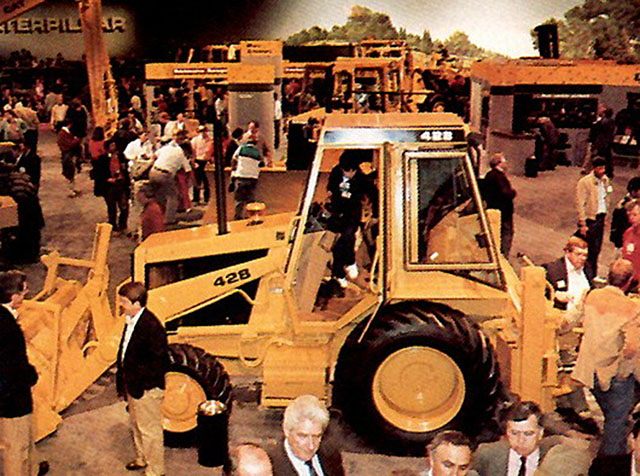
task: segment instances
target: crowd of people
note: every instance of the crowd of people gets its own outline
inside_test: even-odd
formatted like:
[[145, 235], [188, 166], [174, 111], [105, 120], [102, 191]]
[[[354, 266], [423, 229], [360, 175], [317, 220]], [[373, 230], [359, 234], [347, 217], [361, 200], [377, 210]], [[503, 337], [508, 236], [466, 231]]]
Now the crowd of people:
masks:
[[[577, 228], [564, 247], [562, 256], [545, 266], [556, 307], [566, 311], [562, 334], [581, 324], [584, 334], [576, 353], [567, 357], [576, 384], [561, 406], [563, 414], [589, 432], [584, 388], [591, 390], [605, 417], [597, 457], [589, 440], [546, 435], [540, 409], [532, 402], [516, 402], [503, 417], [503, 439], [476, 447], [470, 438], [457, 431], [438, 432], [425, 450], [425, 474], [432, 476], [457, 475], [500, 476], [633, 474], [640, 465], [640, 422], [631, 420], [640, 381], [640, 305], [627, 295], [640, 284], [640, 176], [628, 181], [627, 194], [614, 208], [612, 203], [611, 112], [604, 107], [590, 136], [592, 159], [576, 186]], [[232, 167], [230, 189], [235, 195], [235, 219], [246, 218], [246, 205], [254, 200], [261, 167], [272, 163], [271, 153], [260, 133], [259, 123], [251, 120], [246, 129], [228, 130], [228, 95], [200, 83], [196, 97], [196, 120], [185, 118], [185, 92], [173, 87], [157, 91], [150, 119], [146, 116], [140, 84], [133, 78], [119, 78], [119, 101], [125, 108], [115, 133], [108, 139], [102, 127], [91, 127], [89, 114], [80, 97], [69, 98], [64, 82], [35, 82], [34, 93], [21, 96], [4, 87], [0, 96], [0, 139], [14, 143], [2, 156], [10, 194], [17, 199], [19, 224], [15, 235], [3, 246], [16, 262], [33, 262], [39, 258], [40, 229], [45, 225], [38, 197], [42, 162], [37, 152], [39, 123], [48, 123], [56, 131], [63, 177], [67, 180], [69, 200], [79, 196], [75, 176], [88, 163], [95, 196], [104, 198], [107, 219], [117, 233], [141, 240], [176, 224], [179, 212], [210, 201], [210, 184], [205, 170], [212, 161], [214, 147], [209, 123], [222, 124], [224, 164]], [[126, 469], [143, 470], [148, 476], [165, 474], [160, 406], [168, 364], [166, 335], [159, 321], [146, 306], [146, 291], [142, 283], [131, 283], [119, 289], [119, 304], [127, 320], [118, 355], [117, 388], [128, 405], [136, 457]], [[251, 441], [233, 448], [228, 473], [239, 475], [344, 475], [341, 453], [323, 438], [331, 416], [322, 402], [308, 394], [293, 401], [284, 414], [282, 439], [276, 449], [267, 451]], [[0, 353], [0, 427], [5, 435], [17, 435], [5, 451], [16, 474], [33, 474], [33, 444], [24, 428], [32, 411], [30, 389], [39, 378], [26, 357], [23, 332], [14, 323], [26, 290], [25, 276], [17, 271], [0, 273]], [[342, 289], [360, 274], [354, 255], [355, 231], [359, 225], [363, 199], [378, 203], [375, 188], [358, 168], [363, 158], [354, 151], [345, 152], [328, 179], [329, 204], [334, 213], [334, 231], [340, 235], [333, 250], [333, 276]], [[488, 208], [501, 210], [501, 253], [508, 258], [514, 234], [514, 201], [517, 192], [509, 179], [507, 157], [499, 153], [490, 158], [490, 170], [480, 185]], [[607, 217], [611, 217], [611, 240], [621, 255], [609, 267], [605, 285], [597, 290], [598, 264]], [[40, 464], [37, 471], [44, 475], [47, 465]]]

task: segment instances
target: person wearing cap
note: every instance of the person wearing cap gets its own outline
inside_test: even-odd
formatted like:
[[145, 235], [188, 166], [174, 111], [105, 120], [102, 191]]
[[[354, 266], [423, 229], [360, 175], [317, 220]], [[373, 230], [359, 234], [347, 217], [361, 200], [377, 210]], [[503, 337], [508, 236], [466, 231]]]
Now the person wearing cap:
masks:
[[206, 125], [200, 125], [197, 130], [199, 134], [191, 139], [191, 144], [193, 152], [194, 164], [195, 162], [194, 173], [193, 200], [196, 204], [200, 202], [200, 190], [203, 189], [203, 197], [204, 203], [208, 203], [210, 196], [210, 185], [205, 171], [206, 165], [212, 161], [213, 155], [213, 139], [208, 133]]
[[588, 243], [588, 255], [587, 262], [597, 277], [597, 263], [601, 248], [604, 231], [605, 217], [611, 206], [611, 197], [613, 190], [610, 180], [605, 173], [606, 162], [603, 158], [598, 157], [593, 160], [593, 170], [578, 181], [576, 189], [576, 202], [578, 214], [578, 233]]

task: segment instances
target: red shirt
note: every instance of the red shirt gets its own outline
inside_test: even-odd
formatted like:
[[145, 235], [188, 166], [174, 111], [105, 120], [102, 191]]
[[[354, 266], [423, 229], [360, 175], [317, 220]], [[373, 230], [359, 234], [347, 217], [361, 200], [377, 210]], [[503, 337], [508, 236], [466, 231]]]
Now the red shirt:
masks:
[[623, 233], [622, 257], [632, 263], [634, 272], [634, 276], [637, 280], [640, 276], [640, 227], [637, 228], [632, 226]]
[[150, 235], [154, 233], [163, 232], [164, 230], [164, 221], [165, 223], [163, 208], [153, 199], [151, 199], [144, 208], [141, 214], [141, 232], [143, 240]]

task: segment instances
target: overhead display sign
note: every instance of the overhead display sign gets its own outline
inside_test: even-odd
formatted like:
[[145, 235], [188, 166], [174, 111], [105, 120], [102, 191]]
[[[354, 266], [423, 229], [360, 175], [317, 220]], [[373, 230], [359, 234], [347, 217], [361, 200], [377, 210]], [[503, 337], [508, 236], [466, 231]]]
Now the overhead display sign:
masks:
[[[38, 59], [53, 58], [60, 52], [65, 59], [74, 60], [80, 59], [84, 52], [84, 43], [81, 38], [82, 28], [76, 2], [70, 2], [65, 4], [42, 2], [42, 0], [14, 0], [13, 4], [24, 3], [22, 10], [26, 12], [18, 16], [7, 14], [2, 8], [14, 8], [6, 1], [0, 0], [0, 55], [6, 56], [13, 51], [28, 50]], [[109, 55], [113, 56], [128, 55], [135, 49], [135, 24], [133, 13], [124, 6], [110, 5], [103, 4], [102, 26]], [[1, 24], [2, 18], [13, 18]]]

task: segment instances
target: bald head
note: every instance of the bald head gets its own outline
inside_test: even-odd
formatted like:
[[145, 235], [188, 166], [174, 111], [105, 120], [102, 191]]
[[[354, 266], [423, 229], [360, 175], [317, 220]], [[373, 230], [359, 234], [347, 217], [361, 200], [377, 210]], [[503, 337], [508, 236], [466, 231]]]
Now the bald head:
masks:
[[253, 444], [248, 443], [238, 445], [232, 452], [231, 456], [232, 462], [232, 469], [231, 474], [234, 476], [272, 476], [273, 474], [271, 462], [269, 457], [265, 450], [258, 446]]

